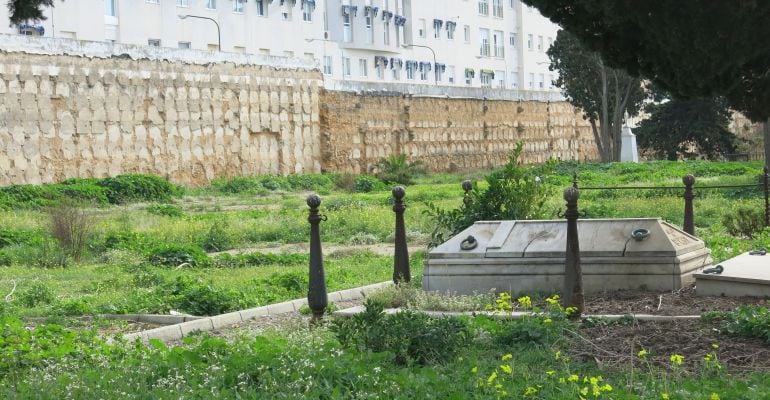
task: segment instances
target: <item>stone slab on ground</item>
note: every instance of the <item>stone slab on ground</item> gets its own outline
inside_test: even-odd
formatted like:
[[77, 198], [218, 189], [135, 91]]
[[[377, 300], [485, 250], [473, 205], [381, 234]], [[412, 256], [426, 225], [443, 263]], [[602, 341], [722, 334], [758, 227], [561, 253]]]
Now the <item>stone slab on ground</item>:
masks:
[[735, 297], [739, 296], [770, 297], [770, 254], [762, 255], [753, 255], [748, 252], [718, 264], [724, 268], [722, 274], [710, 274], [698, 273], [694, 275], [696, 280], [696, 294], [703, 296], [726, 296]]

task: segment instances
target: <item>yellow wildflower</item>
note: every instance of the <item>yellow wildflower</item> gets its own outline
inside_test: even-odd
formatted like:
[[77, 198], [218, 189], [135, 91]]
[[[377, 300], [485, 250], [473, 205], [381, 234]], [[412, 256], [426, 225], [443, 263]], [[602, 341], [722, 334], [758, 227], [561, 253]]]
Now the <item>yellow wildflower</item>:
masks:
[[644, 349], [642, 349], [637, 353], [638, 357], [643, 358], [648, 355], [648, 352]]
[[556, 351], [555, 354], [555, 359], [558, 360], [559, 360], [561, 356], [561, 352], [560, 351]]
[[710, 400], [720, 400], [720, 399], [719, 395], [715, 393], [711, 393], [710, 398]]
[[530, 308], [532, 305], [531, 298], [528, 296], [524, 296], [519, 298], [518, 297], [517, 301], [522, 307], [526, 308]]
[[578, 375], [572, 374], [567, 379], [568, 382], [577, 382], [579, 379]]
[[475, 372], [476, 374], [478, 370], [477, 367], [473, 367], [471, 370], [471, 372], [475, 374]]
[[681, 355], [677, 354], [673, 354], [672, 356], [671, 354], [670, 360], [673, 366], [674, 365], [678, 366], [682, 365], [684, 357]]
[[554, 305], [558, 304], [559, 296], [560, 295], [555, 295], [551, 297], [546, 299], [546, 300], [549, 304]]
[[512, 372], [512, 367], [509, 365], [508, 365], [502, 364], [504, 365], [500, 365], [500, 367], [501, 371], [507, 374], [511, 374]]
[[613, 387], [612, 386], [608, 384], [605, 384], [600, 387], [601, 391], [607, 392], [611, 392], [613, 389]]
[[718, 349], [719, 347], [719, 345], [715, 343], [711, 345], [713, 349]]
[[501, 360], [504, 361], [506, 361], [512, 359], [512, 354], [507, 354], [503, 356], [502, 356]]
[[550, 376], [554, 374], [556, 372], [552, 370], [548, 370], [547, 372], [546, 370], [546, 374]]
[[536, 394], [538, 390], [534, 387], [531, 386], [527, 387], [524, 393], [524, 396], [528, 396]]
[[552, 323], [552, 320], [549, 318], [547, 318], [543, 320], [544, 325], [545, 324], [548, 324]]
[[491, 375], [487, 378], [487, 383], [490, 384], [497, 378], [497, 372], [495, 371], [493, 371]]
[[661, 396], [662, 400], [669, 400], [670, 398], [668, 394], [666, 393], [662, 393]]

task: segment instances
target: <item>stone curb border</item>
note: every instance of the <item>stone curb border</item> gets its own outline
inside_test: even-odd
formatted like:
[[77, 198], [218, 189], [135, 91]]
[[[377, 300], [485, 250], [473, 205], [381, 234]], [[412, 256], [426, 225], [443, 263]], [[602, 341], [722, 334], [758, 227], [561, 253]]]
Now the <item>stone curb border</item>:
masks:
[[[257, 317], [288, 313], [298, 311], [302, 306], [307, 304], [307, 299], [303, 298], [285, 302], [209, 317], [202, 318], [134, 333], [124, 334], [123, 338], [129, 341], [140, 339], [145, 343], [151, 339], [156, 339], [166, 342], [180, 340], [194, 331], [208, 331], [225, 327], [249, 320]], [[328, 297], [329, 301], [345, 301], [361, 299], [373, 291], [392, 285], [392, 280], [371, 285], [329, 293]]]
[[[581, 319], [592, 318], [599, 318], [614, 321], [629, 318], [639, 321], [647, 321], [668, 322], [680, 320], [693, 320], [702, 318], [698, 315], [666, 316], [661, 315], [641, 314], [627, 314], [623, 315], [617, 314], [599, 314], [595, 315], [582, 315]], [[528, 312], [521, 312], [501, 313], [488, 311], [468, 312], [420, 311], [432, 317], [449, 317], [468, 316], [485, 315], [493, 318], [502, 319], [520, 319], [524, 316], [534, 315], [534, 313]], [[364, 311], [363, 305], [350, 308], [334, 312], [333, 315], [343, 317], [351, 317]], [[394, 314], [403, 310], [399, 308], [384, 309], [385, 314]]]

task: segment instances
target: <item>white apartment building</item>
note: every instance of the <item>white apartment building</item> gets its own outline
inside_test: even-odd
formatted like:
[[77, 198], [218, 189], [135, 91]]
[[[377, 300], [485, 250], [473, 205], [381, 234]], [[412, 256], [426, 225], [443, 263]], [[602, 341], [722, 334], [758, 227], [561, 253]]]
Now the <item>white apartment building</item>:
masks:
[[65, 0], [55, 0], [55, 7], [45, 10], [46, 20], [15, 27], [9, 26], [7, 7], [0, 7], [0, 33], [38, 35], [47, 37], [188, 49], [306, 58], [314, 59], [326, 77], [326, 83], [371, 82], [507, 89], [558, 93], [552, 83], [556, 73], [549, 71], [546, 51], [555, 38], [558, 27], [519, 0]]

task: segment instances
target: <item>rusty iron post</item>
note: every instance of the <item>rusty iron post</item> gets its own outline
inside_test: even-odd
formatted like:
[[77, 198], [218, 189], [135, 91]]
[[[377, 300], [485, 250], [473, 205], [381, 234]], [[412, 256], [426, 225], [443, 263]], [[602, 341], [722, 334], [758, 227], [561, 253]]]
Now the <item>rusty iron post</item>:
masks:
[[765, 227], [770, 227], [770, 168], [767, 166], [765, 166], [763, 172], [764, 172], [763, 177], [763, 184], [765, 207]]
[[461, 184], [464, 191], [464, 195], [463, 202], [466, 208], [470, 206], [471, 199], [470, 197], [470, 193], [473, 189], [473, 185], [471, 181], [469, 180], [464, 180]]
[[406, 238], [404, 219], [404, 213], [406, 206], [403, 200], [405, 196], [405, 189], [401, 186], [397, 186], [392, 189], [392, 193], [394, 200], [393, 210], [395, 214], [396, 221], [395, 230], [395, 245], [393, 282], [398, 285], [401, 281], [408, 283], [411, 279], [408, 250]]
[[695, 177], [691, 173], [681, 178], [685, 186], [684, 199], [685, 203], [684, 212], [683, 230], [687, 233], [694, 236], [695, 235], [693, 202], [695, 195], [693, 191], [693, 186], [695, 182]]
[[327, 287], [326, 286], [319, 226], [320, 222], [327, 219], [325, 215], [319, 214], [318, 208], [321, 203], [321, 199], [317, 194], [312, 194], [307, 197], [307, 204], [310, 208], [308, 221], [311, 227], [310, 232], [310, 251], [309, 274], [308, 305], [312, 312], [314, 321], [319, 321], [323, 316], [328, 305]]
[[579, 193], [578, 189], [572, 187], [564, 190], [564, 199], [566, 202], [566, 210], [564, 214], [567, 220], [566, 256], [565, 265], [563, 299], [563, 304], [565, 307], [574, 307], [578, 310], [570, 316], [579, 317], [582, 313], [584, 309], [584, 299], [582, 279], [582, 270], [580, 258], [579, 239], [577, 222], [579, 215], [578, 205]]

